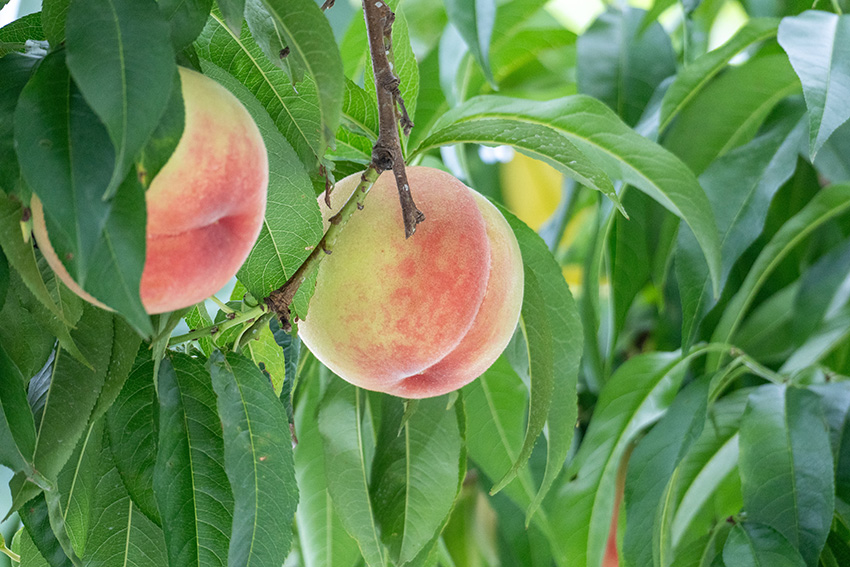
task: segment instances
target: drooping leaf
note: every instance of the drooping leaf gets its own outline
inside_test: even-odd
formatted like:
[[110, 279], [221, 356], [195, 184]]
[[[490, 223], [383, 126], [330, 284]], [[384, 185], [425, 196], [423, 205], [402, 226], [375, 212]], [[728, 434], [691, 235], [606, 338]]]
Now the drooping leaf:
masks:
[[723, 45], [695, 60], [678, 73], [664, 96], [660, 112], [660, 130], [664, 131], [672, 121], [709, 83], [716, 75], [722, 71], [733, 57], [745, 49], [756, 43], [770, 38], [776, 35], [779, 21], [771, 18], [755, 18], [750, 20], [742, 27]]
[[13, 191], [20, 175], [14, 147], [14, 113], [19, 96], [39, 60], [38, 58], [16, 53], [11, 53], [0, 58], [0, 73], [5, 78], [0, 86], [0, 190], [9, 193]]
[[[51, 567], [74, 567], [74, 562], [66, 554], [52, 529], [47, 504], [43, 493], [28, 501], [18, 512], [21, 520], [32, 542], [46, 562]], [[78, 562], [78, 558], [72, 557]]]
[[[455, 141], [455, 130], [486, 129], [489, 122], [515, 125], [520, 128], [539, 128], [538, 124], [544, 124], [572, 143], [592, 162], [594, 170], [598, 167], [610, 176], [631, 184], [642, 190], [688, 223], [697, 236], [712, 273], [712, 281], [719, 284], [719, 245], [716, 226], [707, 198], [690, 170], [672, 155], [630, 129], [604, 104], [592, 98], [579, 95], [544, 102], [528, 101], [503, 97], [478, 97], [447, 113], [441, 117], [426, 140], [414, 151], [414, 155], [427, 149]], [[563, 144], [558, 143], [553, 149], [563, 151]]]
[[779, 26], [778, 41], [787, 53], [793, 67], [802, 82], [803, 90], [809, 111], [810, 127], [809, 154], [813, 160], [820, 148], [833, 132], [850, 117], [850, 110], [845, 103], [850, 94], [850, 17], [817, 10], [809, 10], [797, 16], [784, 18]]
[[11, 547], [12, 551], [19, 554], [21, 558], [20, 567], [52, 567], [41, 554], [26, 529], [22, 528], [15, 534]]
[[158, 378], [159, 414], [159, 436], [153, 482], [155, 496], [162, 522], [169, 565], [227, 566], [229, 542], [233, 519], [233, 497], [225, 470], [222, 431], [209, 373], [199, 359], [177, 353], [164, 359], [159, 368]]
[[238, 37], [241, 29], [244, 17], [246, 0], [216, 0], [216, 3], [227, 25], [234, 34]]
[[628, 7], [624, 9], [609, 9], [597, 18], [589, 28], [577, 40], [576, 80], [579, 93], [593, 96], [604, 102], [611, 108], [630, 126], [634, 126], [640, 118], [654, 91], [663, 80], [676, 72], [676, 61], [670, 39], [660, 24], [651, 25], [645, 30], [638, 30], [644, 16], [644, 11]]
[[170, 26], [171, 38], [174, 49], [178, 53], [190, 45], [202, 30], [210, 13], [212, 5], [212, 0], [157, 0], [159, 9], [163, 17]]
[[678, 353], [652, 352], [631, 358], [618, 369], [606, 384], [596, 405], [594, 417], [577, 453], [567, 468], [564, 482], [547, 507], [550, 513], [554, 531], [565, 535], [556, 544], [560, 554], [576, 566], [597, 566], [601, 564], [614, 508], [616, 478], [624, 454], [629, 444], [644, 428], [658, 419], [672, 402], [694, 353], [684, 358]]
[[786, 386], [765, 385], [750, 394], [748, 406], [741, 423], [739, 467], [747, 519], [769, 526], [781, 533], [797, 549], [810, 567], [815, 567], [830, 530], [834, 505], [833, 461], [829, 437], [817, 396], [804, 390]]
[[824, 255], [803, 273], [799, 289], [796, 294], [794, 300], [792, 327], [795, 338], [799, 344], [814, 332], [827, 316], [832, 315], [835, 309], [832, 305], [841, 292], [842, 287], [850, 270], [850, 240], [845, 240]]
[[399, 399], [385, 396], [383, 400], [381, 426], [378, 436], [370, 483], [370, 488], [375, 515], [391, 557], [396, 564], [403, 565], [413, 561], [443, 528], [459, 492], [465, 472], [465, 453], [462, 449], [461, 426], [464, 417], [458, 413], [459, 402], [447, 409], [446, 396], [417, 400], [415, 411], [404, 420], [405, 408]]
[[[112, 197], [125, 178], [136, 156], [143, 148], [156, 127], [168, 104], [177, 70], [169, 38], [170, 31], [154, 0], [91, 0], [84, 2], [71, 2], [67, 23], [67, 63], [74, 81], [88, 104], [104, 124], [115, 148], [114, 167], [107, 187], [99, 187], [105, 198]], [[195, 2], [182, 2], [181, 6], [194, 6]], [[100, 30], [92, 35], [92, 29]]]
[[357, 542], [366, 564], [372, 567], [387, 565], [387, 559], [376, 518], [377, 511], [373, 507], [369, 491], [366, 457], [362, 440], [363, 395], [358, 389], [338, 378], [334, 377], [328, 387], [319, 406], [318, 415], [318, 427], [323, 439], [325, 462], [334, 464], [326, 468], [328, 490], [343, 526]]
[[306, 567], [319, 567], [333, 564], [339, 567], [352, 567], [362, 559], [356, 541], [345, 531], [336, 508], [330, 497], [327, 472], [328, 466], [333, 466], [332, 462], [326, 461], [323, 446], [324, 441], [319, 432], [317, 415], [321, 393], [321, 384], [317, 364], [315, 360], [309, 370], [305, 369], [295, 408], [295, 431], [299, 441], [294, 450], [295, 473], [300, 495], [296, 517], [301, 553]]
[[[708, 168], [700, 178], [715, 212], [721, 241], [721, 285], [724, 286], [736, 261], [757, 238], [762, 231], [770, 204], [775, 194], [793, 174], [797, 165], [796, 155], [803, 133], [801, 126], [802, 108], [791, 106], [786, 109], [785, 116], [759, 137], [721, 157]], [[683, 226], [679, 232], [676, 256], [676, 272], [683, 307], [683, 345], [687, 348], [698, 336], [700, 322], [716, 302], [711, 293], [708, 268], [704, 261], [691, 231]]]
[[21, 372], [5, 351], [4, 345], [0, 342], [0, 464], [14, 471], [24, 471], [31, 472], [30, 459], [34, 452], [36, 437], [36, 430], [33, 416], [26, 397], [26, 381]]
[[636, 566], [662, 564], [664, 560], [653, 553], [653, 541], [656, 533], [657, 513], [664, 494], [669, 488], [670, 481], [678, 464], [702, 432], [705, 421], [709, 381], [704, 378], [686, 387], [676, 398], [668, 411], [647, 436], [641, 440], [629, 458], [628, 473], [625, 484], [623, 504], [627, 510], [625, 535], [623, 537], [622, 564]]
[[[818, 191], [806, 206], [786, 222], [782, 226], [762, 249], [749, 271], [739, 290], [728, 304], [712, 335], [712, 342], [729, 343], [733, 338], [756, 295], [773, 271], [794, 247], [821, 225], [827, 221], [841, 215], [850, 210], [850, 185], [833, 185]], [[719, 364], [719, 357], [709, 357], [709, 369], [716, 369]]]
[[231, 76], [206, 61], [203, 65], [204, 71], [232, 91], [243, 103], [249, 111], [263, 134], [269, 158], [269, 184], [265, 219], [259, 236], [251, 252], [236, 275], [253, 296], [259, 298], [265, 297], [285, 283], [309, 255], [323, 235], [321, 216], [311, 183], [295, 153], [254, 96]]
[[85, 290], [122, 314], [145, 336], [152, 332], [150, 320], [141, 303], [138, 288], [144, 261], [145, 223], [144, 191], [131, 171], [112, 200], [103, 202], [102, 194], [113, 172], [114, 154], [107, 132], [95, 114], [89, 108], [73, 82], [64, 61], [64, 52], [58, 51], [45, 58], [21, 94], [15, 116], [16, 149], [24, 178], [41, 200], [51, 245], [73, 279]]
[[716, 158], [749, 141], [775, 105], [788, 96], [800, 92], [800, 82], [783, 54], [774, 54], [757, 57], [729, 70], [707, 85], [679, 112], [678, 118], [667, 133], [664, 144], [697, 174], [701, 174]]
[[284, 408], [267, 379], [251, 361], [237, 354], [225, 355], [216, 350], [210, 359], [210, 370], [224, 433], [225, 467], [233, 492], [234, 504], [233, 523], [228, 560], [228, 566], [269, 565], [283, 563], [290, 550], [293, 519], [298, 500], [298, 491], [295, 480], [289, 422]]
[[542, 239], [518, 219], [502, 209], [518, 240], [523, 260], [526, 286], [521, 315], [521, 324], [525, 334], [528, 353], [531, 390], [528, 425], [523, 447], [510, 470], [493, 488], [494, 492], [506, 484], [530, 456], [537, 439], [545, 424], [547, 431], [547, 463], [541, 487], [527, 510], [528, 518], [532, 517], [542, 502], [563, 466], [571, 445], [577, 416], [577, 388], [578, 372], [582, 349], [582, 329], [577, 308], [561, 271]]
[[70, 8], [71, 0], [48, 0], [43, 3], [41, 15], [41, 22], [46, 38], [52, 47], [57, 47], [66, 39], [66, 24], [67, 14]]
[[134, 504], [135, 509], [143, 513], [157, 525], [162, 524], [154, 492], [154, 472], [157, 455], [157, 439], [159, 435], [158, 407], [154, 383], [154, 361], [147, 357], [139, 356], [118, 397], [106, 415], [107, 430], [109, 434], [112, 458], [122, 481]]
[[494, 83], [489, 59], [490, 45], [496, 18], [496, 0], [446, 0], [445, 4], [449, 20], [459, 32], [470, 52], [475, 58], [490, 83]]

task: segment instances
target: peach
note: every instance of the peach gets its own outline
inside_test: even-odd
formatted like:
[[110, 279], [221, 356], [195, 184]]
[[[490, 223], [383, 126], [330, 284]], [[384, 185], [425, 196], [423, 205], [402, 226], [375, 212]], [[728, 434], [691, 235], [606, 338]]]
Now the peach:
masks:
[[[466, 385], [485, 371], [506, 347], [517, 325], [523, 294], [523, 268], [518, 243], [507, 221], [489, 201], [444, 171], [425, 167], [410, 167], [406, 170], [417, 206], [427, 216], [410, 239], [405, 239], [395, 179], [391, 171], [382, 174], [365, 198], [364, 209], [355, 213], [341, 232], [331, 254], [322, 260], [306, 318], [299, 325], [299, 335], [314, 355], [339, 376], [357, 386], [406, 398], [422, 398], [440, 395]], [[319, 201], [326, 222], [353, 193], [361, 177], [357, 173], [338, 182], [332, 194], [332, 211]]]
[[[212, 79], [186, 68], [179, 68], [185, 109], [185, 124], [183, 134], [173, 154], [151, 183], [146, 193], [146, 256], [140, 287], [141, 300], [148, 313], [162, 313], [190, 306], [214, 294], [233, 277], [247, 257], [260, 231], [264, 218], [269, 171], [266, 148], [259, 130], [248, 112], [235, 96]], [[41, 204], [35, 195], [32, 202], [35, 238], [53, 270], [77, 294], [94, 304], [105, 307], [73, 281], [53, 250], [48, 238]]]

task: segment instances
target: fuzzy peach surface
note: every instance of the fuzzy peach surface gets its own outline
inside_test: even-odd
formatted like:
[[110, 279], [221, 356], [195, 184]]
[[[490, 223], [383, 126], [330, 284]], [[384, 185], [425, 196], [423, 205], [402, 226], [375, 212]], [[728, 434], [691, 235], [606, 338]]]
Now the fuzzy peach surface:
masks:
[[[146, 258], [140, 286], [142, 303], [148, 313], [163, 313], [192, 305], [214, 294], [233, 277], [247, 257], [260, 232], [264, 218], [268, 181], [268, 158], [262, 136], [250, 115], [236, 97], [216, 82], [194, 71], [179, 68], [186, 116], [184, 132], [173, 154], [151, 183], [146, 193]], [[35, 236], [51, 267], [70, 288], [92, 303], [104, 306], [81, 289], [70, 277], [50, 246], [39, 207], [34, 206]]]
[[[518, 322], [523, 290], [522, 262], [516, 238], [501, 213], [484, 198], [447, 173], [432, 168], [410, 167], [406, 170], [415, 202], [426, 218], [410, 239], [405, 239], [397, 191], [392, 171], [382, 174], [365, 199], [365, 209], [356, 212], [341, 233], [330, 256], [323, 259], [306, 319], [299, 324], [300, 337], [313, 353], [335, 373], [357, 386], [408, 398], [432, 397], [457, 389], [481, 375], [506, 347]], [[361, 180], [358, 173], [338, 182], [332, 194], [332, 210], [321, 204], [325, 220], [337, 212]]]

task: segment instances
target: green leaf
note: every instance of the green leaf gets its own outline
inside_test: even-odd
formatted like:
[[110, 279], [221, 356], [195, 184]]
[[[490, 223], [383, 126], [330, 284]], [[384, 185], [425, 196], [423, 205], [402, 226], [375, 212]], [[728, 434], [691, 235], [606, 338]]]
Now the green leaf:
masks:
[[802, 82], [803, 90], [809, 111], [810, 125], [809, 153], [812, 160], [822, 145], [838, 127], [850, 118], [850, 110], [844, 102], [850, 97], [850, 21], [850, 15], [842, 16], [821, 11], [809, 10], [797, 16], [783, 18], [779, 26], [778, 41], [787, 53], [793, 67]]
[[628, 473], [625, 484], [623, 503], [627, 512], [625, 533], [622, 546], [622, 561], [624, 565], [645, 566], [664, 563], [658, 553], [653, 554], [653, 542], [659, 530], [657, 514], [664, 496], [667, 491], [676, 468], [691, 446], [702, 433], [706, 414], [709, 381], [704, 378], [686, 387], [676, 398], [665, 415], [639, 443], [629, 458]]
[[525, 335], [528, 352], [531, 393], [528, 424], [523, 447], [510, 470], [490, 492], [496, 491], [507, 484], [530, 456], [535, 443], [545, 424], [547, 428], [547, 463], [541, 487], [527, 510], [527, 518], [531, 518], [541, 504], [562, 468], [572, 443], [577, 415], [577, 382], [583, 343], [582, 327], [577, 308], [560, 268], [543, 240], [520, 220], [501, 209], [518, 240], [523, 260], [526, 287], [521, 314], [521, 324]]
[[15, 116], [16, 149], [24, 178], [38, 195], [44, 208], [45, 219], [52, 246], [72, 277], [84, 289], [125, 316], [142, 334], [150, 335], [152, 330], [149, 318], [141, 303], [138, 288], [144, 263], [145, 221], [144, 193], [134, 173], [130, 173], [111, 201], [102, 201], [102, 189], [107, 186], [113, 169], [113, 150], [106, 131], [100, 121], [88, 107], [73, 82], [65, 65], [63, 52], [55, 52], [45, 58], [21, 94]]
[[159, 435], [159, 426], [157, 400], [154, 384], [154, 370], [155, 364], [147, 352], [143, 350], [138, 358], [117, 399], [107, 413], [106, 421], [114, 463], [126, 488], [134, 503], [136, 510], [140, 511], [159, 526], [161, 522], [154, 491], [154, 472], [157, 456], [157, 439]]
[[768, 526], [748, 521], [732, 528], [723, 550], [723, 560], [726, 565], [738, 567], [802, 567], [806, 564], [793, 544], [780, 533]]
[[625, 450], [641, 431], [660, 417], [675, 397], [690, 362], [698, 351], [683, 358], [679, 353], [654, 352], [635, 356], [619, 367], [602, 390], [594, 412], [594, 417], [577, 453], [567, 468], [564, 484], [548, 507], [550, 512], [554, 531], [565, 536], [555, 544], [561, 555], [570, 558], [571, 566], [601, 565], [614, 508], [616, 478]]
[[52, 567], [41, 554], [26, 529], [21, 528], [16, 534], [12, 544], [12, 551], [17, 552], [21, 557], [20, 567]]
[[5, 302], [0, 310], [0, 321], [15, 321], [15, 325], [0, 325], [0, 343], [8, 356], [24, 377], [32, 377], [42, 368], [53, 350], [56, 339], [54, 334], [43, 328], [33, 317], [32, 312], [27, 309], [20, 297], [29, 294], [23, 282], [15, 271], [10, 271], [10, 282]]
[[132, 368], [141, 345], [143, 352], [147, 353], [147, 346], [141, 344], [141, 338], [122, 318], [112, 317], [113, 332], [112, 351], [104, 383], [91, 417], [91, 421], [99, 420], [108, 411], [119, 395]]
[[[84, 2], [73, 2], [68, 12], [67, 33], [67, 63], [74, 81], [87, 102], [106, 127], [115, 149], [114, 168], [107, 186], [101, 188], [106, 199], [112, 197], [125, 178], [136, 156], [144, 147], [156, 127], [168, 104], [177, 70], [172, 49], [168, 40], [170, 31], [153, 0], [92, 0]], [[92, 29], [100, 30], [92, 35]]]
[[[594, 164], [612, 178], [620, 179], [637, 187], [688, 223], [697, 236], [711, 270], [713, 283], [719, 284], [720, 258], [716, 225], [707, 198], [690, 170], [673, 155], [630, 129], [609, 109], [601, 102], [589, 97], [578, 95], [544, 102], [484, 96], [475, 98], [452, 110], [439, 119], [431, 134], [413, 153], [419, 153], [429, 148], [454, 142], [453, 127], [465, 128], [467, 121], [482, 128], [490, 121], [513, 123], [522, 128], [533, 128], [536, 133], [542, 124], [559, 133], [565, 139], [573, 143]], [[558, 143], [558, 151], [563, 151], [563, 145]]]
[[202, 565], [206, 566], [227, 565], [229, 541], [233, 522], [233, 497], [225, 470], [222, 426], [216, 408], [216, 400], [210, 380], [210, 376], [202, 361], [184, 354], [176, 353], [162, 360], [158, 373], [159, 417], [159, 432], [158, 449], [154, 474], [154, 495], [161, 515], [169, 565]]
[[318, 426], [317, 413], [321, 396], [321, 387], [318, 364], [314, 360], [312, 365], [305, 368], [302, 381], [296, 394], [295, 415], [295, 430], [299, 441], [294, 450], [295, 473], [300, 495], [296, 518], [301, 553], [306, 567], [334, 566], [339, 567], [353, 567], [362, 559], [357, 543], [345, 530], [330, 496], [327, 473], [329, 464], [325, 459], [322, 439]]
[[17, 367], [5, 351], [5, 346], [0, 342], [0, 463], [14, 471], [25, 471], [29, 473], [32, 469], [30, 459], [35, 449], [36, 433], [34, 419], [26, 395], [26, 380]]
[[[793, 174], [797, 165], [796, 157], [803, 134], [801, 119], [804, 109], [792, 106], [786, 109], [785, 115], [761, 135], [752, 141], [717, 159], [699, 178], [711, 203], [718, 223], [721, 245], [721, 287], [725, 285], [735, 263], [762, 232], [770, 204], [774, 196]], [[700, 321], [716, 303], [711, 293], [708, 268], [703, 259], [697, 242], [690, 230], [684, 227], [679, 232], [678, 244], [675, 261], [683, 312], [683, 344], [686, 348], [698, 338]]]
[[169, 100], [162, 116], [146, 144], [137, 157], [136, 162], [136, 168], [139, 178], [146, 189], [169, 160], [177, 147], [182, 136], [185, 124], [185, 113], [180, 74], [175, 73]]
[[370, 94], [346, 77], [342, 114], [343, 125], [353, 131], [364, 135], [374, 142], [378, 138], [379, 119], [376, 101]]
[[10, 193], [15, 188], [20, 176], [14, 145], [14, 112], [20, 94], [40, 59], [16, 53], [10, 53], [0, 59], [0, 73], [5, 78], [0, 86], [0, 190]]
[[357, 542], [366, 564], [372, 567], [388, 565], [375, 515], [379, 512], [374, 509], [370, 498], [366, 456], [364, 452], [362, 424], [364, 407], [363, 392], [339, 378], [333, 377], [321, 401], [318, 412], [318, 427], [323, 439], [325, 462], [334, 464], [326, 468], [328, 491], [341, 521], [346, 530]]
[[714, 77], [724, 69], [732, 58], [755, 43], [769, 39], [776, 36], [779, 20], [771, 18], [755, 18], [750, 20], [733, 35], [726, 43], [695, 60], [678, 73], [663, 98], [660, 114], [660, 131], [665, 131], [672, 121], [710, 82]]
[[445, 0], [446, 10], [449, 20], [458, 31], [463, 40], [476, 60], [490, 83], [494, 84], [489, 58], [491, 39], [496, 18], [496, 0]]
[[112, 354], [114, 337], [113, 315], [92, 306], [86, 305], [83, 314], [72, 336], [91, 367], [85, 366], [60, 347], [57, 352], [50, 375], [43, 410], [37, 426], [38, 434], [33, 455], [34, 467], [48, 479], [55, 479], [75, 449], [78, 440], [85, 430], [105, 381]]
[[850, 270], [850, 239], [845, 239], [820, 258], [805, 271], [801, 277], [800, 285], [793, 301], [793, 318], [791, 322], [796, 343], [800, 344], [814, 332], [815, 332], [827, 317], [834, 314], [833, 302], [840, 296], [842, 287]]
[[787, 538], [811, 567], [815, 567], [830, 530], [834, 505], [833, 461], [829, 437], [818, 398], [811, 392], [787, 386], [765, 385], [750, 394], [748, 405], [741, 422], [739, 467], [747, 519], [772, 527]]
[[[191, 330], [212, 326], [213, 322], [206, 308], [205, 302], [200, 302], [191, 308], [191, 310], [183, 317]], [[211, 336], [205, 336], [198, 339], [198, 344], [205, 357], [211, 355], [214, 347]]]
[[0, 57], [4, 56], [8, 53], [15, 51], [23, 51], [25, 42], [30, 39], [42, 41], [46, 39], [42, 26], [42, 12], [36, 12], [20, 18], [1, 28], [0, 29]]
[[291, 547], [292, 521], [298, 501], [298, 490], [295, 480], [289, 422], [284, 408], [267, 379], [251, 361], [235, 353], [225, 355], [216, 350], [210, 359], [212, 383], [218, 399], [218, 409], [224, 433], [225, 467], [233, 491], [234, 503], [233, 523], [228, 560], [228, 566], [267, 565], [283, 564]]
[[77, 557], [82, 557], [86, 548], [91, 522], [91, 510], [95, 494], [95, 484], [102, 451], [103, 421], [90, 422], [85, 432], [80, 438], [74, 452], [59, 475], [57, 482], [58, 493], [54, 491], [44, 492], [49, 507], [55, 507], [54, 515], [61, 516], [61, 524]]
[[850, 181], [850, 156], [847, 155], [846, 148], [850, 146], [850, 122], [846, 122], [837, 129], [821, 147], [816, 157], [814, 164], [820, 174], [833, 183], [845, 182]]
[[52, 528], [47, 505], [44, 494], [40, 493], [18, 510], [21, 521], [30, 537], [41, 555], [51, 567], [70, 567], [80, 562], [76, 557], [68, 558]]
[[259, 298], [266, 297], [289, 279], [308, 256], [323, 234], [322, 220], [311, 182], [292, 148], [280, 133], [267, 113], [252, 94], [231, 76], [212, 64], [203, 62], [204, 71], [234, 93], [250, 112], [263, 135], [269, 158], [269, 183], [265, 219], [258, 238], [248, 257], [236, 275], [253, 296]]
[[835, 464], [835, 496], [839, 499], [846, 501], [850, 500], [850, 456], [850, 437], [847, 435], [850, 429], [850, 383], [844, 382], [837, 382], [810, 386], [809, 390], [818, 395], [829, 430], [831, 446]]
[[[664, 144], [695, 172], [700, 174], [718, 157], [750, 140], [776, 104], [783, 99], [798, 92], [800, 88], [799, 80], [784, 55], [776, 54], [754, 58], [739, 66], [728, 70], [708, 85], [680, 112], [677, 120], [668, 131]], [[693, 132], [699, 132], [699, 136], [695, 138]]]
[[216, 0], [216, 3], [228, 27], [238, 37], [241, 29], [245, 13], [245, 8], [246, 0]]
[[[322, 12], [313, 0], [262, 0], [271, 18], [275, 29], [290, 50], [288, 57], [293, 59], [296, 64], [302, 66], [314, 80], [316, 87], [315, 96], [306, 99], [318, 107], [321, 127], [320, 136], [324, 147], [330, 142], [339, 124], [344, 90], [344, 78], [341, 58], [330, 25]], [[311, 93], [303, 91], [302, 96], [309, 97]]]
[[47, 39], [52, 47], [57, 48], [66, 38], [66, 19], [71, 4], [71, 0], [48, 0], [43, 3], [41, 15], [41, 22]]
[[[825, 222], [841, 215], [850, 210], [850, 185], [833, 185], [818, 191], [805, 207], [783, 224], [763, 248], [750, 268], [744, 281], [738, 291], [726, 307], [721, 318], [712, 335], [712, 343], [731, 343], [743, 319], [761, 288], [775, 269], [794, 247]], [[709, 361], [709, 368], [719, 368], [719, 357], [711, 357]]]
[[645, 11], [628, 7], [623, 10], [610, 8], [596, 19], [577, 41], [576, 81], [579, 93], [593, 96], [608, 105], [629, 125], [633, 126], [637, 123], [655, 90], [662, 81], [676, 72], [676, 61], [670, 39], [660, 24], [652, 24], [645, 30], [639, 30]]
[[170, 25], [171, 39], [175, 52], [180, 52], [185, 48], [189, 47], [204, 27], [212, 7], [212, 0], [157, 0], [159, 9], [163, 17]]
[[412, 561], [443, 528], [461, 487], [465, 472], [465, 455], [461, 434], [462, 415], [459, 403], [447, 408], [447, 396], [417, 400], [415, 412], [404, 422], [405, 406], [398, 398], [384, 396], [382, 400], [381, 427], [378, 434], [370, 484], [372, 502], [384, 541], [395, 564], [402, 565]]
[[86, 565], [92, 567], [109, 567], [120, 565], [131, 567], [159, 567], [167, 564], [167, 557], [165, 551], [165, 542], [162, 530], [141, 512], [127, 493], [118, 470], [112, 461], [109, 449], [106, 446], [102, 456], [94, 491], [95, 496], [91, 514], [91, 529], [84, 559]]
[[297, 92], [282, 70], [276, 67], [264, 54], [253, 38], [245, 23], [239, 36], [230, 31], [222, 17], [214, 10], [203, 31], [195, 43], [198, 56], [216, 65], [230, 74], [249, 89], [270, 115], [275, 125], [295, 150], [304, 165], [311, 171], [315, 169], [327, 146], [322, 130], [322, 116], [317, 102], [318, 94], [316, 83], [308, 76], [298, 85]]

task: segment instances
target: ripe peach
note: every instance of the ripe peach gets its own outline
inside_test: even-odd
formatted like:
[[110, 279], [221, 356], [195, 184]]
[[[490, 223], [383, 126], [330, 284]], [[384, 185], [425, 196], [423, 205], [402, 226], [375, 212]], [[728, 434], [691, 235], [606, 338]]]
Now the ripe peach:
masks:
[[[268, 178], [268, 158], [262, 136], [250, 115], [236, 97], [212, 79], [189, 69], [179, 68], [186, 116], [184, 132], [173, 154], [151, 183], [146, 193], [146, 254], [140, 289], [142, 303], [149, 313], [163, 313], [192, 305], [212, 295], [230, 280], [245, 260], [259, 234], [264, 218]], [[97, 305], [105, 307], [74, 282], [58, 258], [49, 242], [40, 201], [34, 196], [32, 203], [35, 238], [52, 269], [76, 294]]]
[[[331, 255], [323, 258], [307, 316], [298, 326], [301, 339], [322, 362], [342, 378], [358, 386], [407, 398], [421, 398], [440, 395], [465, 385], [485, 371], [506, 347], [518, 322], [523, 292], [523, 266], [517, 241], [505, 218], [489, 201], [447, 173], [427, 167], [408, 167], [407, 172], [417, 205], [427, 218], [406, 241], [393, 172], [382, 174], [365, 199], [365, 210], [357, 211], [341, 232]], [[326, 221], [350, 197], [361, 177], [357, 173], [338, 182], [332, 194], [332, 210], [321, 204]]]

